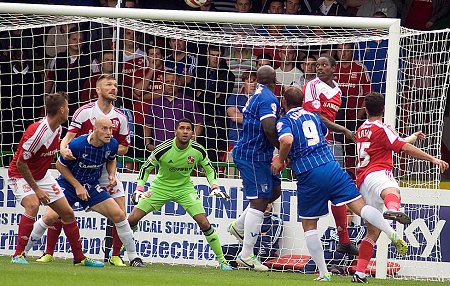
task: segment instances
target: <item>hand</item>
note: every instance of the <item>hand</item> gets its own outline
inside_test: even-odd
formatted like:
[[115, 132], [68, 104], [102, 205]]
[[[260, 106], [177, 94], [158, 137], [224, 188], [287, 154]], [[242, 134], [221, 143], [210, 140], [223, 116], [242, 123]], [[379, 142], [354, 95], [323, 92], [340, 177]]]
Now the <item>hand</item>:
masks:
[[354, 133], [347, 129], [345, 129], [345, 131], [343, 133], [346, 138], [351, 140], [352, 142], [356, 143], [356, 138]]
[[286, 166], [285, 162], [282, 162], [279, 157], [279, 155], [275, 155], [272, 160], [272, 167], [271, 165], [272, 173], [275, 175], [281, 172]]
[[81, 185], [75, 188], [77, 196], [78, 196], [81, 200], [86, 201], [90, 198], [90, 196], [88, 192], [84, 186]]
[[417, 131], [419, 132], [415, 132], [414, 134], [417, 138], [419, 140], [424, 140], [426, 136], [422, 131]]
[[422, 140], [426, 139], [425, 138], [425, 134], [421, 132], [423, 131], [418, 131], [409, 136], [405, 138], [405, 141], [411, 144], [413, 144], [415, 143], [417, 139]]
[[[144, 198], [144, 190], [145, 192], [144, 186], [137, 186], [134, 192], [133, 193], [132, 197], [132, 201], [134, 205], [137, 205], [139, 201], [143, 196]], [[147, 197], [150, 197], [151, 195], [150, 191], [150, 196]]]
[[218, 185], [215, 184], [211, 186], [211, 192], [209, 196], [211, 197], [213, 196], [221, 198], [226, 200], [227, 201], [228, 201], [230, 200], [230, 196], [225, 192], [226, 191], [222, 192]]
[[116, 185], [117, 187], [117, 181], [115, 175], [109, 175], [108, 180], [109, 178], [109, 184], [105, 187], [109, 190], [112, 190]]
[[35, 193], [37, 197], [41, 204], [46, 205], [50, 202], [50, 198], [47, 192], [46, 192], [40, 188], [37, 188], [35, 191]]
[[446, 162], [442, 160], [435, 158], [431, 161], [434, 165], [435, 165], [439, 166], [442, 174], [444, 172], [449, 168], [449, 164]]
[[76, 159], [73, 155], [70, 149], [66, 147], [67, 148], [61, 148], [60, 153], [65, 160], [74, 160]]

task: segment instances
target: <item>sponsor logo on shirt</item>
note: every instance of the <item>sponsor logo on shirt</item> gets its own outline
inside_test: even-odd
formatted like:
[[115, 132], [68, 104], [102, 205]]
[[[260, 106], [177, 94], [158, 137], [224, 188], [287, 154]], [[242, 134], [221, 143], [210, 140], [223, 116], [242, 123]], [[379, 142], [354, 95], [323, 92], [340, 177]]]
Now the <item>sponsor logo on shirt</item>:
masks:
[[43, 153], [42, 152], [41, 157], [54, 156], [56, 153], [57, 155], [58, 150], [56, 149], [49, 151], [45, 153]]
[[330, 108], [336, 111], [338, 111], [340, 107], [338, 105], [328, 102], [324, 102], [323, 105], [323, 107], [328, 108]]

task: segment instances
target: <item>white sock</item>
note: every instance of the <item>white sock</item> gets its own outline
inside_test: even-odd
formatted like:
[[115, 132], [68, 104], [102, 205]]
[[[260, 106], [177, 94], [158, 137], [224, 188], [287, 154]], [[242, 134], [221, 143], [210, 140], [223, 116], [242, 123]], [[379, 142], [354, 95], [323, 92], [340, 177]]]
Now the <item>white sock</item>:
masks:
[[248, 211], [250, 207], [250, 205], [248, 205], [246, 209], [243, 212], [238, 218], [235, 225], [237, 229], [242, 230], [244, 229], [244, 225], [246, 216]]
[[136, 246], [134, 241], [133, 232], [127, 220], [126, 219], [123, 221], [115, 224], [117, 232], [117, 233], [125, 248], [130, 262], [135, 258], [139, 256], [137, 255], [136, 250]]
[[30, 237], [25, 247], [24, 252], [27, 253], [38, 241], [43, 235], [47, 229], [48, 227], [44, 222], [41, 216], [35, 223], [34, 222], [32, 233], [31, 231]]
[[248, 208], [245, 220], [244, 229], [244, 237], [242, 250], [241, 257], [245, 259], [249, 258], [253, 253], [253, 249], [257, 239], [260, 234], [263, 221], [264, 217], [264, 213], [258, 210], [252, 208]]
[[361, 217], [371, 224], [385, 233], [390, 237], [391, 234], [395, 232], [395, 231], [383, 217], [382, 215], [378, 210], [371, 206], [367, 205], [365, 205], [361, 210]]
[[309, 252], [312, 258], [318, 267], [320, 272], [319, 276], [322, 277], [326, 274], [328, 273], [328, 272], [324, 256], [324, 253], [321, 242], [318, 235], [318, 231], [316, 230], [309, 230], [304, 233], [306, 244]]

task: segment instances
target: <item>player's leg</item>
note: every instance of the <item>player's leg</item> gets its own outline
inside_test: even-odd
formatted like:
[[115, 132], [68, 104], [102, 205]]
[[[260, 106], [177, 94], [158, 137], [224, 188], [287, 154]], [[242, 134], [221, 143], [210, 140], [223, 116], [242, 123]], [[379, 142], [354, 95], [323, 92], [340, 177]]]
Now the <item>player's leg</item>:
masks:
[[366, 235], [361, 242], [359, 250], [359, 255], [357, 261], [356, 272], [352, 278], [352, 282], [359, 283], [368, 283], [366, 276], [366, 270], [371, 258], [372, 258], [374, 251], [374, 247], [377, 240], [381, 232], [381, 231], [372, 225], [366, 222], [367, 231]]
[[192, 188], [189, 188], [185, 190], [179, 190], [180, 194], [175, 198], [175, 202], [179, 203], [189, 214], [197, 223], [204, 234], [207, 241], [218, 259], [219, 265], [222, 270], [232, 270], [224, 256], [221, 245], [219, 237], [217, 233], [210, 223], [207, 218], [201, 201], [196, 191]]
[[133, 232], [128, 222], [124, 213], [117, 204], [110, 196], [107, 192], [98, 192], [94, 191], [89, 191], [91, 196], [88, 202], [91, 209], [103, 215], [112, 221], [115, 225], [117, 229], [117, 233], [124, 245], [127, 250], [127, 255], [130, 261], [130, 266], [139, 267], [143, 267], [144, 265], [141, 259], [137, 254], [133, 236]]
[[11, 262], [18, 264], [28, 264], [25, 258], [24, 251], [33, 228], [34, 223], [39, 209], [40, 203], [37, 197], [34, 192], [31, 188], [26, 182], [23, 178], [19, 179], [8, 179], [8, 183], [12, 190], [16, 198], [17, 202], [21, 204], [25, 209], [25, 211], [22, 215], [19, 222], [18, 233], [18, 237], [15, 250]]
[[319, 277], [314, 280], [327, 281], [331, 281], [331, 275], [328, 271], [324, 256], [324, 252], [317, 229], [317, 223], [318, 219], [306, 219], [302, 218], [302, 225], [304, 232], [305, 239], [306, 245], [310, 254], [312, 258], [316, 264], [319, 270]]
[[[47, 207], [43, 217], [39, 218], [34, 224], [33, 229], [30, 235], [30, 238], [25, 248], [25, 253], [27, 253], [41, 238], [45, 232], [53, 223], [59, 219], [59, 215], [49, 206], [52, 205], [56, 205], [54, 204], [58, 201], [55, 201]], [[53, 256], [52, 259], [53, 261]]]
[[381, 196], [387, 209], [383, 214], [384, 219], [394, 220], [399, 222], [403, 224], [411, 224], [411, 218], [406, 214], [400, 210], [401, 199], [400, 194], [400, 189], [391, 187], [385, 189], [381, 192]]

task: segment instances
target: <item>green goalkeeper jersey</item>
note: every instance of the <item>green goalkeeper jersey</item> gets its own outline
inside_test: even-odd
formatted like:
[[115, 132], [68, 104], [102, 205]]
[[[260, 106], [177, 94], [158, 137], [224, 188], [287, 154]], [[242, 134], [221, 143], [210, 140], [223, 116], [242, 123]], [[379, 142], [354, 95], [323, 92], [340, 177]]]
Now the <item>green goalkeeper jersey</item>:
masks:
[[152, 182], [152, 186], [169, 191], [175, 191], [181, 188], [193, 188], [193, 183], [191, 179], [191, 174], [196, 164], [200, 164], [204, 168], [209, 185], [217, 184], [216, 172], [210, 161], [204, 148], [200, 144], [195, 141], [190, 140], [188, 147], [184, 149], [179, 149], [176, 145], [175, 138], [163, 142], [154, 149], [150, 156], [139, 171], [138, 186], [144, 186], [151, 171], [158, 166], [158, 171], [156, 177]]

